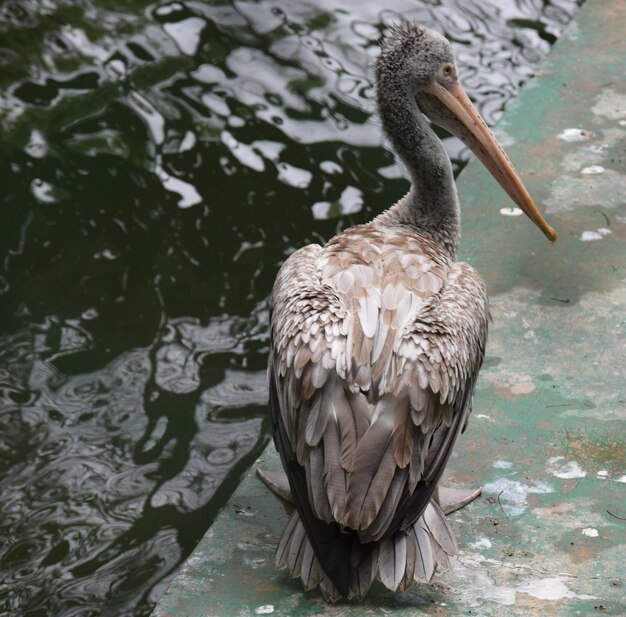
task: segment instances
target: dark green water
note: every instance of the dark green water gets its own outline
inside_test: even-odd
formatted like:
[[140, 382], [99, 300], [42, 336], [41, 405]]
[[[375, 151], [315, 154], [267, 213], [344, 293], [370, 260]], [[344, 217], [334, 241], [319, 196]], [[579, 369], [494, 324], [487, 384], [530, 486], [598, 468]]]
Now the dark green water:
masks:
[[[400, 197], [408, 187], [391, 154], [381, 143], [368, 67], [385, 25], [402, 14], [435, 27], [453, 39], [465, 85], [489, 121], [494, 122], [579, 6], [577, 0], [399, 1], [390, 9], [375, 1], [160, 2], [4, 0], [0, 10], [0, 614], [29, 616], [148, 615], [178, 565], [191, 551], [268, 439], [264, 374], [268, 340], [267, 299], [278, 265], [297, 246], [325, 239], [346, 226], [367, 220]], [[457, 170], [467, 157], [456, 141], [446, 140]]]

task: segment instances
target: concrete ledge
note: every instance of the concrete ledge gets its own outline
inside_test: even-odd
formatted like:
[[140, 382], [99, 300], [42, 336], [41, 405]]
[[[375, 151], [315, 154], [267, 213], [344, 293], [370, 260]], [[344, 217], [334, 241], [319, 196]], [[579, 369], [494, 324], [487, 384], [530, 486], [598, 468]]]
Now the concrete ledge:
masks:
[[[223, 512], [184, 566], [155, 610], [155, 617], [255, 615], [403, 615], [557, 616], [626, 614], [626, 469], [624, 464], [626, 344], [626, 287], [624, 283], [626, 246], [626, 37], [626, 3], [621, 0], [588, 0], [546, 60], [540, 75], [528, 83], [497, 129], [532, 195], [544, 206], [549, 221], [560, 233], [557, 243], [551, 247], [529, 221], [511, 215], [508, 198], [478, 163], [470, 163], [458, 184], [464, 215], [464, 258], [478, 268], [490, 287], [494, 322], [469, 428], [458, 444], [445, 478], [448, 486], [485, 486], [485, 496], [451, 517], [462, 551], [455, 570], [438, 574], [431, 585], [414, 585], [409, 592], [393, 594], [378, 586], [364, 602], [326, 606], [319, 593], [304, 594], [299, 583], [274, 570], [274, 550], [287, 517], [285, 506], [258, 481], [251, 470]], [[280, 466], [271, 446], [257, 463], [269, 471]]]

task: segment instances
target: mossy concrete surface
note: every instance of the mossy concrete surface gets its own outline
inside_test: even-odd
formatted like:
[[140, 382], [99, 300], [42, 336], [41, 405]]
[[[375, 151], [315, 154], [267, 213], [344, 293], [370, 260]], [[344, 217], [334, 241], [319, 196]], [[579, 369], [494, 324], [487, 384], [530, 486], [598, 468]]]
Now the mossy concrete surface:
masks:
[[[392, 594], [378, 585], [365, 601], [326, 605], [318, 592], [304, 593], [299, 582], [274, 569], [274, 550], [287, 517], [286, 506], [260, 483], [252, 469], [155, 609], [155, 617], [274, 615], [515, 616], [626, 615], [626, 464], [625, 460], [626, 292], [626, 139], [626, 3], [621, 0], [588, 0], [552, 51], [539, 74], [529, 81], [496, 130], [533, 196], [560, 235], [552, 246], [526, 218], [517, 216], [509, 200], [481, 165], [473, 161], [460, 177], [459, 192], [464, 214], [464, 258], [478, 268], [489, 285], [494, 320], [469, 428], [458, 443], [444, 480], [448, 486], [484, 486], [484, 496], [451, 517], [462, 551], [454, 570], [437, 574], [431, 585], [415, 585], [408, 592]], [[269, 471], [280, 466], [271, 446], [256, 463]]]

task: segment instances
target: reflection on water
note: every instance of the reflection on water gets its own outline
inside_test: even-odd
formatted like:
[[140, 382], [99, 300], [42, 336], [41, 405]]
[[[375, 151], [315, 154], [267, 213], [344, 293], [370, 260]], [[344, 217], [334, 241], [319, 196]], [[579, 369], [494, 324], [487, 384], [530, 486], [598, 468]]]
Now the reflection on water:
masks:
[[[190, 552], [267, 439], [264, 374], [267, 345], [267, 297], [279, 263], [296, 247], [328, 237], [341, 228], [370, 218], [399, 197], [408, 187], [373, 118], [373, 93], [369, 65], [386, 24], [402, 15], [432, 25], [452, 38], [465, 85], [490, 123], [494, 122], [577, 9], [577, 0], [512, 1], [399, 0], [392, 11], [373, 1], [160, 2], [7, 0], [0, 5], [0, 175], [3, 184], [0, 222], [0, 613], [29, 615], [147, 615], [180, 561]], [[445, 140], [457, 170], [467, 156], [458, 141]]]
[[257, 453], [263, 424], [265, 388], [264, 371], [228, 368], [230, 355], [244, 352], [240, 338], [233, 333], [237, 320], [211, 319], [205, 326], [190, 318], [167, 320], [157, 331], [155, 343], [127, 349], [99, 367], [82, 368], [79, 354], [94, 347], [88, 321], [98, 318], [93, 310], [75, 320], [50, 319], [4, 339], [0, 368], [2, 378], [1, 457], [8, 473], [1, 482], [0, 529], [3, 539], [2, 570], [11, 576], [11, 583], [2, 590], [5, 611], [27, 606], [37, 614], [73, 614], [71, 607], [101, 607], [103, 597], [111, 614], [121, 614], [142, 599], [157, 599], [152, 590], [193, 546], [216, 510], [221, 485], [234, 473], [239, 475]]

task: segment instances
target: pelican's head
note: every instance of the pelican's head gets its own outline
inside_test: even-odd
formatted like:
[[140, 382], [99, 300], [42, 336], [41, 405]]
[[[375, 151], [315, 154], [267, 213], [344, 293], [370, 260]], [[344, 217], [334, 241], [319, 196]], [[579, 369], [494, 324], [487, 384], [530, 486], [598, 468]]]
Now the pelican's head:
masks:
[[379, 105], [384, 105], [386, 96], [392, 98], [391, 88], [403, 87], [406, 93], [415, 98], [420, 110], [434, 123], [446, 129], [464, 142], [482, 162], [511, 198], [552, 242], [556, 239], [557, 234], [547, 223], [535, 205], [510, 161], [465, 92], [460, 83], [451, 45], [442, 35], [421, 25], [408, 22], [392, 28], [391, 34], [382, 42], [380, 54], [375, 63]]

